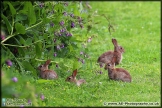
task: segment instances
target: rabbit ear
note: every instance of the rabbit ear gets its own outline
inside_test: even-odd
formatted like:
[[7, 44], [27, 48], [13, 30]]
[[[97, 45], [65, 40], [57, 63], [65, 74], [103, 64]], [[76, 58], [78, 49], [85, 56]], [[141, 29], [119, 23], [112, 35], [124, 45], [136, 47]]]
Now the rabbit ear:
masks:
[[49, 65], [51, 61], [52, 60], [47, 60], [44, 65], [45, 66]]
[[118, 46], [117, 41], [116, 39], [112, 38], [112, 43], [115, 45], [113, 46]]
[[72, 75], [73, 77], [74, 78], [75, 78], [77, 73], [77, 69], [75, 70], [74, 70]]

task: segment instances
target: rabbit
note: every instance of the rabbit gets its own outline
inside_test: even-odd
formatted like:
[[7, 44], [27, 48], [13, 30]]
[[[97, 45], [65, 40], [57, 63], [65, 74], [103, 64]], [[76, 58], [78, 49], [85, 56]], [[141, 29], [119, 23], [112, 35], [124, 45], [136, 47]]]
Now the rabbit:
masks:
[[131, 82], [132, 79], [131, 76], [128, 71], [122, 68], [115, 68], [115, 62], [117, 58], [117, 55], [114, 55], [113, 58], [114, 59], [110, 62], [106, 63], [105, 68], [106, 70], [107, 68], [108, 72], [109, 79], [113, 80], [117, 80], [125, 82]]
[[117, 54], [117, 58], [115, 62], [115, 65], [117, 65], [121, 63], [122, 59], [122, 55], [125, 51], [123, 47], [118, 45], [117, 40], [113, 38], [112, 37], [112, 42], [114, 46], [114, 51], [111, 50], [104, 53], [98, 58], [97, 62], [99, 63], [100, 67], [103, 67], [104, 64], [108, 62], [112, 61], [113, 55], [115, 52]]
[[77, 84], [75, 85], [79, 86], [87, 81], [83, 80], [85, 79], [81, 79], [77, 80], [76, 77], [77, 73], [77, 69], [75, 70], [74, 70], [71, 76], [67, 77], [65, 81], [71, 82]]
[[48, 69], [48, 65], [49, 65], [51, 61], [49, 60], [48, 59], [45, 63], [45, 64], [39, 66], [38, 69], [39, 71], [40, 69], [40, 77], [44, 79], [57, 79], [58, 77], [57, 73], [55, 71], [51, 70]]

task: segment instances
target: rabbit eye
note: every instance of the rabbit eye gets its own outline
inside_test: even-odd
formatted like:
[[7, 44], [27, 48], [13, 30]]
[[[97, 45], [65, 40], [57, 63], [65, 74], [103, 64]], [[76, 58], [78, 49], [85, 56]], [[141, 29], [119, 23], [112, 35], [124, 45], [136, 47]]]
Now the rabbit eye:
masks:
[[111, 66], [109, 63], [108, 66]]

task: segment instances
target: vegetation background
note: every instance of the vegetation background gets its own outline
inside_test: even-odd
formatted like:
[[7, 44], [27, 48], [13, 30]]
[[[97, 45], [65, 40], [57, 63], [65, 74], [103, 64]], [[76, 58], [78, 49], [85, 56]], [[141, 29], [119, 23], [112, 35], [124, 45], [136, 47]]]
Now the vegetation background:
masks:
[[[1, 19], [1, 73], [2, 82], [1, 85], [2, 94], [2, 98], [11, 98], [24, 99], [24, 102], [28, 103], [32, 103], [33, 106], [112, 106], [107, 102], [147, 102], [154, 103], [151, 105], [161, 106], [160, 100], [161, 96], [160, 92], [161, 90], [160, 83], [161, 79], [160, 66], [160, 25], [160, 2], [96, 2], [44, 2], [12, 2], [1, 2], [2, 6]], [[132, 83], [126, 83], [108, 80], [107, 71], [100, 67], [96, 62], [98, 58], [102, 53], [113, 49], [112, 38], [116, 38], [119, 44], [124, 47], [125, 51], [122, 63], [116, 67], [121, 67], [129, 71], [132, 77]], [[59, 76], [59, 80], [46, 80], [38, 78], [39, 72], [36, 68], [48, 59], [52, 59], [52, 62], [48, 68], [55, 70]], [[87, 83], [82, 85], [79, 87], [71, 83], [65, 82], [66, 77], [72, 74], [72, 72], [76, 67], [78, 71], [77, 79], [84, 78]]]

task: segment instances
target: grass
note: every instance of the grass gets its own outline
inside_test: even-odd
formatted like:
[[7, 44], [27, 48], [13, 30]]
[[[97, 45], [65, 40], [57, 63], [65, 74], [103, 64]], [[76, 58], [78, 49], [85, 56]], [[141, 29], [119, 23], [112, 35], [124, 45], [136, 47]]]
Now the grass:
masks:
[[[94, 37], [89, 45], [88, 52], [90, 53], [91, 59], [88, 61], [86, 61], [85, 67], [82, 67], [79, 72], [77, 78], [84, 78], [87, 83], [78, 87], [75, 85], [64, 81], [69, 74], [70, 76], [72, 72], [67, 72], [68, 68], [63, 71], [58, 70], [57, 72], [60, 76], [58, 80], [43, 82], [33, 80], [29, 81], [34, 84], [37, 89], [44, 94], [46, 99], [46, 103], [40, 106], [103, 106], [105, 102], [159, 102], [160, 105], [160, 82], [161, 75], [160, 72], [160, 2], [89, 2], [92, 7], [92, 11], [97, 11], [99, 15], [104, 14], [109, 17], [111, 22], [115, 29], [115, 32], [112, 32], [112, 35], [109, 34], [108, 29], [108, 21], [104, 17], [100, 16], [93, 17], [96, 22], [101, 22], [97, 25], [93, 25], [94, 29], [93, 28], [90, 34], [94, 34], [98, 37]], [[96, 64], [97, 58], [104, 52], [108, 50], [113, 50], [113, 44], [110, 42], [113, 37], [117, 39], [118, 43], [123, 46], [126, 52], [123, 55], [123, 60], [121, 64], [116, 67], [124, 68], [129, 71], [132, 77], [132, 83], [126, 83], [108, 80], [107, 70], [101, 69]], [[72, 67], [73, 63], [73, 60], [65, 59], [67, 65]], [[96, 73], [95, 70], [102, 70], [103, 74]], [[49, 68], [55, 69], [54, 64]]]

